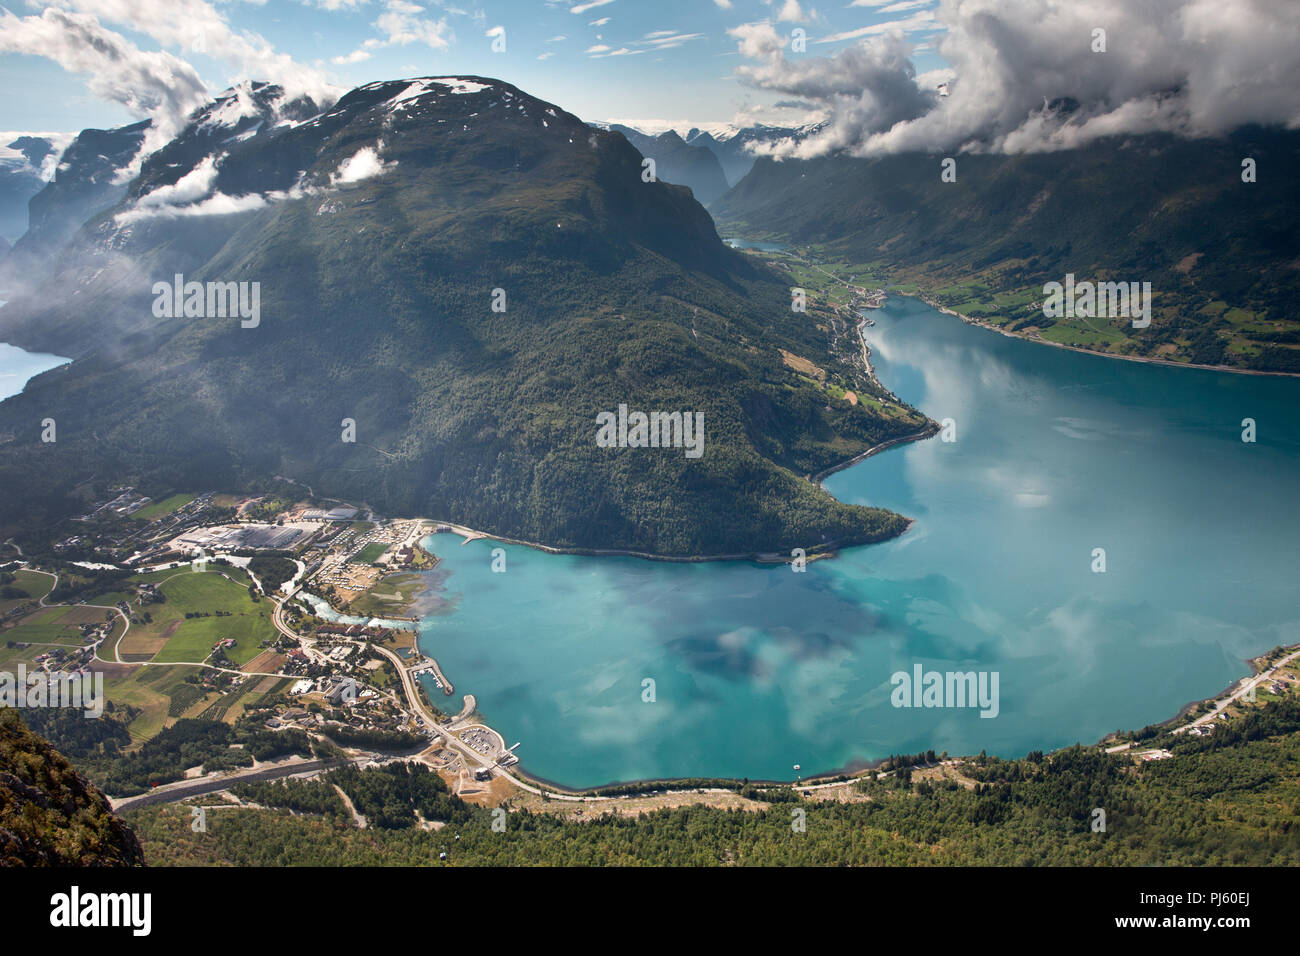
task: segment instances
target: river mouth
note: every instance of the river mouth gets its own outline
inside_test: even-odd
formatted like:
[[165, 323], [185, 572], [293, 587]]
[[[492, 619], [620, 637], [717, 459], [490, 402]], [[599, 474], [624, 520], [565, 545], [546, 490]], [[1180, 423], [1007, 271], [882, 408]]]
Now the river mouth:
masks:
[[[1142, 365], [1044, 347], [964, 324], [915, 300], [891, 297], [866, 333], [877, 375], [897, 395], [939, 422], [952, 421], [951, 442], [938, 437], [895, 447], [827, 478], [824, 485], [843, 501], [887, 507], [917, 520], [908, 535], [809, 564], [804, 573], [742, 561], [688, 565], [559, 554], [442, 534], [425, 541], [441, 561], [443, 595], [455, 609], [421, 621], [421, 647], [437, 659], [459, 692], [474, 693], [485, 720], [514, 742], [525, 771], [576, 789], [625, 780], [720, 777], [789, 780], [908, 752], [1025, 754], [1171, 718], [1186, 702], [1216, 693], [1246, 672], [1245, 658], [1300, 639], [1293, 542], [1300, 536], [1298, 380]], [[960, 704], [948, 692], [899, 700], [898, 675], [998, 675], [997, 709]], [[1242, 421], [1259, 422], [1257, 442], [1242, 442]], [[503, 549], [506, 570], [493, 572], [495, 547]]]

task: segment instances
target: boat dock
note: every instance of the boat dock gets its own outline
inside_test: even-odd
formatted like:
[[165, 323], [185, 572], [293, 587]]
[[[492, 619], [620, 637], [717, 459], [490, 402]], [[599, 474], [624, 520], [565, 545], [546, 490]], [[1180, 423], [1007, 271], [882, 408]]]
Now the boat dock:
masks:
[[411, 668], [411, 676], [418, 677], [427, 673], [432, 674], [436, 683], [443, 691], [445, 695], [450, 696], [454, 693], [454, 686], [445, 676], [436, 660], [426, 655]]

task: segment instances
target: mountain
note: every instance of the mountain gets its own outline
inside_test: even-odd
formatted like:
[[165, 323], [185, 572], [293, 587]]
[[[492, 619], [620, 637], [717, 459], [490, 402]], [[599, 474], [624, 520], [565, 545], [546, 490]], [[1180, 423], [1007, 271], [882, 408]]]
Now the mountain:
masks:
[[[1161, 134], [1115, 138], [1068, 151], [1015, 155], [963, 155], [956, 157], [956, 182], [941, 182], [941, 156], [906, 154], [863, 159], [837, 155], [806, 161], [759, 160], [747, 177], [711, 208], [721, 226], [738, 234], [783, 236], [854, 264], [884, 269], [896, 282], [912, 283], [940, 304], [1011, 331], [1099, 351], [1265, 370], [1300, 371], [1300, 182], [1284, 174], [1300, 154], [1300, 132], [1245, 128], [1224, 139], [1189, 140]], [[1135, 329], [1128, 318], [1081, 320], [1043, 316], [1044, 284], [1065, 281], [1067, 272], [1084, 281], [1150, 281], [1153, 301], [1150, 328]], [[1243, 182], [1243, 157], [1255, 160], [1258, 182]]]
[[[122, 478], [149, 487], [237, 487], [278, 473], [306, 481], [320, 494], [365, 502], [387, 513], [447, 518], [495, 534], [562, 547], [624, 549], [663, 555], [711, 555], [822, 548], [876, 540], [901, 532], [906, 520], [882, 510], [843, 505], [806, 478], [877, 444], [932, 427], [920, 413], [871, 401], [881, 390], [829, 349], [832, 317], [824, 311], [792, 312], [787, 280], [721, 242], [709, 216], [684, 186], [641, 181], [641, 156], [621, 134], [602, 131], [505, 83], [478, 76], [369, 83], [309, 119], [284, 119], [222, 139], [218, 150], [195, 149], [201, 120], [148, 159], [118, 205], [90, 220], [54, 263], [52, 278], [0, 311], [0, 340], [76, 358], [0, 405], [0, 431], [16, 435], [0, 458], [0, 521], [39, 522], [70, 512], [67, 491], [92, 476]], [[259, 282], [260, 321], [246, 329], [238, 318], [158, 318], [153, 287], [180, 272], [190, 282]], [[679, 448], [608, 448], [597, 444], [597, 415], [629, 410], [704, 415], [705, 447], [699, 458]], [[58, 442], [41, 443], [35, 425], [56, 418]], [[807, 357], [823, 381], [790, 367], [787, 356]], [[837, 396], [836, 384], [863, 397], [856, 405]]]
[[0, 866], [143, 866], [143, 853], [133, 831], [112, 814], [108, 799], [45, 741], [28, 730], [16, 710], [0, 708]]
[[23, 135], [15, 138], [0, 149], [0, 240], [6, 240], [6, 246], [25, 232], [28, 224], [28, 201], [45, 186], [43, 167], [57, 150], [52, 138], [47, 136]]
[[727, 191], [729, 184], [715, 154], [702, 146], [690, 146], [675, 132], [670, 130], [658, 135], [649, 135], [629, 127], [614, 124], [607, 127], [612, 131], [621, 133], [646, 157], [655, 159], [657, 177], [665, 181], [689, 187], [698, 201], [707, 205]]
[[797, 142], [820, 127], [787, 128], [759, 124], [754, 126], [730, 130], [720, 130], [713, 132], [692, 128], [687, 134], [685, 141], [689, 146], [708, 149], [719, 161], [728, 185], [734, 186], [751, 170], [757, 155], [748, 148], [752, 145], [765, 145], [781, 140], [790, 139]]
[[[191, 114], [185, 127], [175, 138], [143, 160], [139, 176], [130, 183], [126, 196], [133, 201], [164, 187], [172, 187], [206, 163], [214, 164], [219, 156], [224, 163], [244, 161], [245, 153], [232, 148], [263, 133], [287, 130], [321, 115], [322, 107], [306, 96], [287, 100], [282, 86], [263, 82], [245, 81], [225, 91], [210, 103]], [[273, 159], [254, 170], [245, 183], [236, 182], [228, 171], [223, 171], [222, 189], [227, 192], [254, 190], [276, 180], [278, 161]], [[169, 196], [169, 201], [182, 201], [184, 197]], [[272, 136], [279, 146], [285, 141]]]
[[[186, 129], [163, 149], [147, 157], [140, 156], [150, 124], [149, 120], [110, 130], [86, 130], [77, 136], [61, 157], [54, 178], [31, 201], [30, 230], [16, 243], [7, 267], [10, 283], [29, 284], [33, 276], [43, 274], [54, 255], [64, 248], [83, 224], [127, 197], [129, 188], [173, 183], [206, 159], [224, 151], [230, 145], [274, 123], [303, 120], [319, 112], [320, 107], [307, 97], [286, 101], [282, 86], [246, 81], [226, 91], [190, 116]], [[141, 164], [143, 176], [132, 176], [133, 164]]]
[[64, 247], [91, 216], [116, 203], [125, 194], [127, 179], [124, 174], [141, 146], [150, 121], [141, 122], [109, 130], [87, 129], [75, 137], [59, 158], [53, 177], [30, 198], [25, 232], [17, 240], [0, 273], [0, 281], [9, 284], [29, 282], [35, 274], [43, 273], [51, 257]]

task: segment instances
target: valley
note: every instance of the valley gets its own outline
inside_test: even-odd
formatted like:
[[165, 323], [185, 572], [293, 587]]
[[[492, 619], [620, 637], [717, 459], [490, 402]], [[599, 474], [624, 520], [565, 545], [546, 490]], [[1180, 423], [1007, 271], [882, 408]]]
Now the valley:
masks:
[[[1088, 351], [1205, 366], [1296, 373], [1295, 310], [1297, 279], [1292, 252], [1298, 245], [1290, 215], [1298, 198], [1288, 177], [1266, 182], [1245, 179], [1241, 156], [1272, 166], [1288, 164], [1296, 148], [1296, 133], [1245, 127], [1223, 140], [1187, 139], [1156, 135], [1100, 142], [1085, 149], [1027, 155], [962, 157], [955, 181], [944, 182], [939, 156], [903, 155], [861, 159], [832, 155], [797, 164], [760, 159], [747, 179], [709, 208], [723, 231], [802, 245], [824, 260], [840, 262], [848, 272], [885, 274], [894, 290], [922, 295], [933, 304], [1014, 334]], [[1067, 274], [1094, 281], [1145, 279], [1153, 290], [1151, 326], [1136, 328], [1123, 316], [1088, 322], [1045, 314], [1046, 285], [1064, 281]]]

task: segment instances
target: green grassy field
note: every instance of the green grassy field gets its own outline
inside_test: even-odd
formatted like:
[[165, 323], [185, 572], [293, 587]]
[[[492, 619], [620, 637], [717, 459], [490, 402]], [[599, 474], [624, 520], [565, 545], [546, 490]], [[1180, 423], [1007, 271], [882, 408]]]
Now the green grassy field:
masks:
[[150, 520], [173, 512], [194, 500], [196, 496], [192, 494], [176, 494], [160, 501], [155, 501], [134, 513], [133, 517], [145, 520]]
[[[196, 574], [187, 570], [164, 572], [158, 587], [166, 599], [166, 603], [146, 605], [144, 609], [133, 609], [136, 614], [148, 613], [153, 617], [152, 623], [134, 626], [125, 643], [124, 653], [139, 653], [141, 649], [166, 641], [152, 658], [156, 662], [197, 662], [205, 660], [218, 640], [234, 638], [237, 646], [226, 650], [226, 655], [237, 664], [243, 664], [260, 652], [259, 643], [276, 635], [271, 619], [273, 605], [268, 601], [251, 602], [247, 590], [249, 580], [244, 572], [236, 568], [222, 568]], [[206, 612], [214, 616], [185, 618], [185, 613]], [[229, 616], [215, 616], [216, 611], [229, 612]]]
[[389, 545], [379, 542], [375, 542], [365, 545], [362, 549], [351, 561], [364, 564], [374, 563], [387, 549]]
[[418, 595], [425, 587], [423, 575], [416, 573], [403, 572], [384, 576], [373, 588], [350, 603], [350, 613], [379, 616], [390, 615], [405, 615]]
[[44, 597], [52, 590], [55, 579], [49, 575], [24, 569], [16, 571], [14, 575], [15, 579], [11, 586], [16, 587], [28, 593], [29, 597], [0, 600], [0, 614], [3, 614], [15, 607]]
[[79, 647], [83, 644], [80, 627], [82, 623], [102, 623], [107, 612], [102, 609], [77, 606], [56, 606], [41, 610], [25, 618], [19, 625], [1, 632], [4, 641], [71, 645]]
[[105, 690], [107, 697], [116, 704], [128, 704], [139, 709], [139, 713], [127, 728], [134, 741], [140, 743], [155, 736], [167, 724], [173, 696], [183, 699], [192, 694], [191, 685], [186, 683], [185, 678], [199, 672], [197, 667], [158, 667], [148, 666], [136, 669], [130, 676], [105, 679]]
[[1090, 320], [1093, 324], [1086, 324], [1081, 320], [1076, 324], [1056, 324], [1041, 333], [1043, 339], [1067, 345], [1090, 347], [1117, 345], [1125, 340], [1125, 336], [1111, 327], [1099, 324], [1105, 320]]
[[[104, 684], [108, 697], [115, 705], [130, 705], [140, 711], [127, 727], [137, 745], [151, 738], [182, 713], [194, 714], [222, 702], [221, 712], [235, 714], [262, 693], [248, 698], [255, 684], [251, 682], [225, 701], [218, 692], [205, 692], [185, 679], [201, 672], [198, 666], [160, 666], [172, 662], [205, 660], [218, 640], [232, 637], [237, 643], [225, 653], [238, 666], [261, 653], [260, 643], [276, 634], [271, 618], [274, 604], [264, 599], [255, 603], [249, 599], [247, 574], [238, 568], [211, 566], [209, 572], [193, 573], [187, 567], [132, 576], [128, 584], [156, 583], [167, 601], [137, 606], [130, 590], [103, 593], [91, 599], [95, 605], [109, 605], [127, 599], [134, 617], [152, 616], [150, 624], [133, 624], [122, 649], [124, 660], [153, 658], [150, 665], [137, 667], [124, 676], [108, 676]], [[108, 612], [103, 606], [59, 605], [28, 614], [23, 623], [0, 633], [0, 668], [32, 663], [37, 655], [48, 652], [52, 643], [82, 648], [80, 623], [101, 623]], [[21, 571], [15, 583], [37, 596], [49, 592], [53, 578]], [[121, 617], [114, 612], [115, 627], [103, 653], [108, 657], [122, 632]], [[186, 618], [186, 613], [203, 612], [214, 616]], [[30, 644], [24, 648], [4, 646], [9, 642]], [[229, 612], [229, 616], [215, 617], [217, 611]]]

